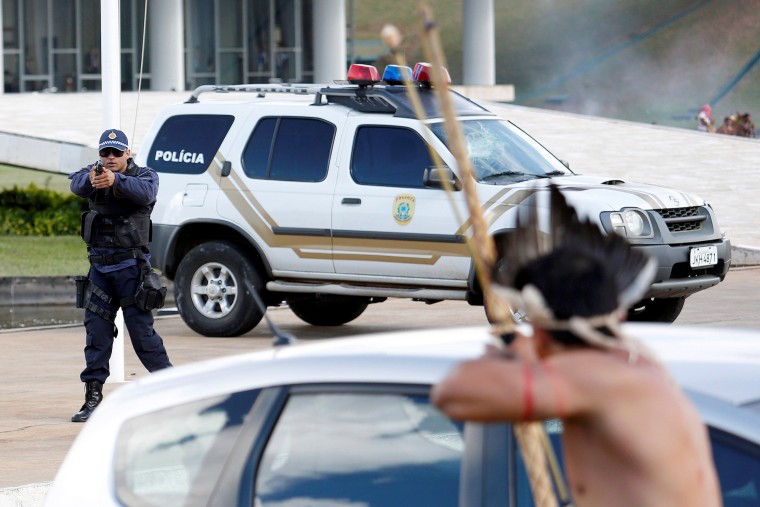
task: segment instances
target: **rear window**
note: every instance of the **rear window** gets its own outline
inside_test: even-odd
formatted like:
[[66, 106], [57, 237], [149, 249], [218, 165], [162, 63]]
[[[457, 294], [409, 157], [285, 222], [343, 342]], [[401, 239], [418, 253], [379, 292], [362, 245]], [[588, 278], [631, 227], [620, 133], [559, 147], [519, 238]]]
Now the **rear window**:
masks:
[[168, 118], [159, 131], [151, 147], [148, 157], [147, 165], [158, 172], [188, 174], [200, 174], [206, 171], [234, 121], [234, 117], [230, 115], [181, 115]]
[[245, 174], [251, 178], [285, 181], [318, 182], [324, 180], [328, 172], [330, 155], [335, 134], [335, 126], [323, 120], [308, 118], [269, 117], [261, 120], [257, 125], [244, 151], [242, 163]]
[[155, 505], [163, 507], [179, 507], [187, 505], [205, 505], [208, 500], [241, 431], [245, 417], [250, 410], [259, 392], [254, 390], [204, 400], [177, 406], [144, 415], [127, 421], [119, 432], [116, 449], [115, 479], [117, 496], [124, 505]]

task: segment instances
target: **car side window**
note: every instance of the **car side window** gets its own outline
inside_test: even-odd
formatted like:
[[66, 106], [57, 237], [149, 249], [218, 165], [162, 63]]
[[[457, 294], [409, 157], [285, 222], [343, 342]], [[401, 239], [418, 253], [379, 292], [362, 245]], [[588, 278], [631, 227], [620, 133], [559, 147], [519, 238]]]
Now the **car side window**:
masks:
[[231, 452], [242, 427], [243, 420], [250, 410], [259, 392], [255, 390], [212, 398], [177, 406], [143, 415], [127, 421], [119, 432], [115, 454], [115, 470], [116, 494], [124, 505], [158, 505], [162, 507], [183, 506], [192, 500], [192, 504], [206, 504], [223, 469], [223, 465]]
[[330, 155], [335, 134], [335, 126], [323, 120], [307, 118], [277, 118], [272, 117], [259, 120], [245, 148], [242, 159], [243, 171], [249, 178], [288, 181], [316, 182], [324, 180], [328, 172]]
[[[512, 447], [515, 451], [516, 475], [515, 486], [516, 505], [520, 507], [533, 507], [535, 504], [527, 472], [523, 458], [516, 441]], [[563, 450], [561, 442], [561, 436], [563, 429], [562, 422], [557, 419], [544, 421], [545, 430], [555, 454], [556, 460], [564, 479], [564, 483], [567, 487], [567, 479], [564, 467]], [[566, 501], [572, 500], [568, 498], [561, 500]], [[566, 502], [561, 505], [568, 505]]]
[[156, 136], [148, 154], [147, 165], [159, 172], [189, 174], [201, 174], [207, 170], [234, 121], [234, 116], [228, 115], [178, 115], [169, 118], [164, 122]]
[[424, 139], [413, 129], [381, 126], [365, 126], [359, 128], [356, 133], [351, 162], [351, 175], [356, 183], [366, 185], [423, 188], [423, 176], [425, 169], [434, 166]]
[[723, 502], [724, 507], [746, 507], [760, 505], [760, 447], [744, 440], [716, 429], [710, 428], [713, 456], [721, 487]]
[[421, 505], [456, 506], [458, 501], [460, 465], [463, 452], [462, 425], [453, 422], [432, 406], [426, 396], [401, 394], [343, 393], [303, 393], [290, 396], [261, 457], [255, 484], [255, 505], [259, 507], [329, 505], [416, 507]]

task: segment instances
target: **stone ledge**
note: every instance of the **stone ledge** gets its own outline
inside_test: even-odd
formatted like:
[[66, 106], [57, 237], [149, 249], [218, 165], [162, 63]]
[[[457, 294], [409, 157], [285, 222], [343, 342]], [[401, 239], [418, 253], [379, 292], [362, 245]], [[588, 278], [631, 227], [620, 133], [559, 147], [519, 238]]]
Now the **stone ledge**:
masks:
[[[0, 300], [4, 306], [49, 305], [60, 305], [67, 304], [76, 305], [76, 288], [74, 276], [43, 276], [37, 277], [31, 276], [29, 277], [6, 277], [0, 278]], [[167, 287], [167, 302], [174, 301], [173, 293], [174, 287], [172, 282], [162, 277], [162, 281]]]

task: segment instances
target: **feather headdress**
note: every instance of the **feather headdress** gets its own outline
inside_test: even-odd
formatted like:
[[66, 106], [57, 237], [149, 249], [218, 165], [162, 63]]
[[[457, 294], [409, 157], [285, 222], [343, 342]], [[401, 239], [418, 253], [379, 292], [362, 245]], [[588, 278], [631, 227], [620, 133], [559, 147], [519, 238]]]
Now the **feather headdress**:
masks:
[[[586, 219], [581, 219], [556, 185], [549, 185], [548, 192], [537, 190], [535, 204], [518, 210], [515, 229], [497, 239], [499, 257], [492, 274], [495, 289], [516, 309], [535, 325], [551, 331], [569, 331], [579, 339], [593, 345], [608, 348], [623, 348], [635, 355], [639, 347], [629, 342], [619, 329], [620, 315], [641, 298], [651, 284], [655, 269], [653, 260], [639, 250], [634, 249], [624, 238], [616, 234], [605, 235], [598, 226]], [[548, 222], [539, 204], [547, 192], [549, 206]], [[598, 330], [603, 327], [615, 336], [609, 336]]]

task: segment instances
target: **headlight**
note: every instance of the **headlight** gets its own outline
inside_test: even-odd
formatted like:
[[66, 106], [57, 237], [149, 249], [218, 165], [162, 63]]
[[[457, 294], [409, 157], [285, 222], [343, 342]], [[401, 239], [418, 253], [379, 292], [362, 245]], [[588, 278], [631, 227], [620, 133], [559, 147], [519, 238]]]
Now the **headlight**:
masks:
[[652, 226], [648, 216], [643, 210], [635, 209], [628, 209], [621, 212], [615, 212], [610, 214], [611, 224], [616, 232], [626, 237], [635, 238], [650, 237], [652, 234]]

